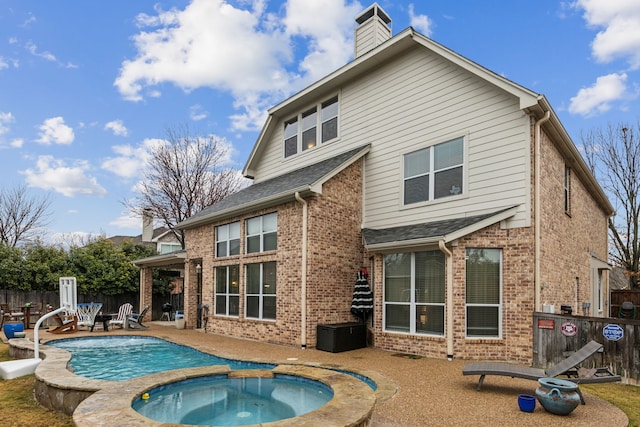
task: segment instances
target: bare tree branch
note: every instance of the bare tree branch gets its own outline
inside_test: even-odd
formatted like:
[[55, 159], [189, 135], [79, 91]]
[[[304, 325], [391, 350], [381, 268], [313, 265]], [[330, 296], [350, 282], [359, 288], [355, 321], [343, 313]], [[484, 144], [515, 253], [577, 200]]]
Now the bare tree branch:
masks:
[[640, 123], [635, 129], [625, 123], [615, 126], [610, 125], [604, 130], [594, 130], [582, 136], [587, 162], [609, 195], [616, 210], [616, 216], [609, 219], [610, 249], [610, 259], [616, 265], [624, 269], [629, 279], [629, 288], [638, 288], [640, 276], [639, 268], [640, 260], [640, 137]]
[[188, 127], [184, 126], [180, 130], [168, 129], [166, 143], [153, 149], [143, 174], [143, 180], [140, 186], [140, 195], [136, 199], [123, 202], [132, 212], [141, 216], [146, 212], [158, 220], [172, 232], [185, 248], [184, 232], [175, 228], [175, 226], [205, 208], [216, 203], [228, 195], [240, 189], [242, 180], [237, 171], [225, 167], [228, 150], [227, 146], [216, 136], [203, 137], [190, 135]]
[[10, 189], [2, 189], [0, 192], [0, 242], [11, 247], [15, 247], [19, 244], [26, 243], [38, 239], [42, 233], [42, 228], [46, 226], [48, 222], [48, 218], [50, 214], [48, 210], [51, 203], [49, 197], [29, 197], [26, 186], [20, 186]]

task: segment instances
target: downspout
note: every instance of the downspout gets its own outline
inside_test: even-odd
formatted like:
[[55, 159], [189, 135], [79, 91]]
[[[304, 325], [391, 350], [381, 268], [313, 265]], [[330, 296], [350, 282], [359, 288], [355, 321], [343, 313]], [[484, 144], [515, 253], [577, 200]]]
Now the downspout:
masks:
[[534, 184], [535, 188], [534, 193], [534, 214], [535, 218], [534, 233], [535, 258], [534, 265], [534, 282], [535, 292], [534, 311], [541, 312], [541, 292], [540, 273], [541, 263], [540, 259], [541, 247], [541, 219], [540, 192], [541, 168], [541, 125], [550, 119], [550, 111], [546, 111], [543, 117], [535, 123], [534, 131], [535, 145], [535, 172]]
[[303, 211], [302, 216], [301, 262], [301, 345], [302, 349], [306, 349], [307, 341], [306, 335], [307, 321], [306, 307], [307, 303], [307, 257], [308, 235], [307, 231], [308, 215], [308, 204], [300, 195], [297, 191], [295, 195], [296, 200], [302, 204]]
[[446, 334], [447, 358], [449, 361], [453, 360], [453, 349], [454, 345], [453, 334], [453, 320], [454, 322], [453, 309], [454, 305], [453, 298], [453, 264], [452, 253], [446, 246], [444, 240], [439, 240], [439, 249], [445, 254], [447, 275], [446, 282], [447, 291], [446, 306], [447, 319], [446, 321], [447, 329]]

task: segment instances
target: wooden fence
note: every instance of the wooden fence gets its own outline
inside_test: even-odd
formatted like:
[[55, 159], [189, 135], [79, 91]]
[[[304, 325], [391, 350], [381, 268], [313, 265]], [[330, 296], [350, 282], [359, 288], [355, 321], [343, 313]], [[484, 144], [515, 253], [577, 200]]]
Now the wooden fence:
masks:
[[637, 312], [640, 311], [640, 290], [615, 290], [611, 292], [611, 316], [618, 316], [619, 312], [619, 308], [622, 303], [626, 301], [631, 302], [637, 309], [635, 315], [636, 315], [635, 319], [640, 319], [640, 314]]
[[[12, 290], [2, 290], [0, 293], [0, 302], [9, 304], [12, 309], [18, 309], [26, 303], [30, 302], [34, 307], [42, 303], [44, 308], [48, 304], [55, 308], [59, 307], [60, 301], [58, 291], [33, 291], [27, 292]], [[139, 308], [139, 292], [133, 292], [117, 295], [110, 295], [92, 294], [86, 295], [78, 294], [78, 303], [99, 302], [103, 304], [102, 312], [106, 313], [117, 313], [120, 306], [124, 303], [131, 303], [134, 307], [134, 311], [138, 312]], [[164, 295], [153, 294], [151, 320], [159, 320], [162, 315], [162, 305], [165, 303], [171, 303], [175, 310], [181, 304], [180, 295], [171, 295], [168, 293]]]
[[607, 367], [613, 372], [623, 377], [623, 383], [640, 385], [640, 321], [627, 319], [574, 316], [535, 312], [534, 316], [533, 333], [533, 360], [534, 366], [545, 368], [557, 363], [593, 339], [603, 345], [605, 351], [595, 354], [582, 365], [589, 368], [598, 367]]

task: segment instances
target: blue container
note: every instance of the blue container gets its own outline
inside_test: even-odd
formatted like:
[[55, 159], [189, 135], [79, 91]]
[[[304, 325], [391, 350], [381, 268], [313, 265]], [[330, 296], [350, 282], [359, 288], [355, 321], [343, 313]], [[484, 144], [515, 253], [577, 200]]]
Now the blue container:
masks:
[[530, 413], [534, 411], [535, 409], [536, 403], [536, 399], [533, 395], [523, 394], [519, 394], [518, 397], [518, 404], [521, 411]]
[[535, 392], [536, 396], [545, 410], [556, 415], [567, 415], [573, 411], [581, 402], [580, 395], [578, 391], [578, 385], [570, 381], [553, 378], [540, 378], [538, 381], [540, 385]]
[[5, 322], [3, 329], [5, 335], [7, 339], [11, 339], [14, 338], [14, 333], [17, 332], [23, 332], [24, 330], [24, 326], [22, 322]]

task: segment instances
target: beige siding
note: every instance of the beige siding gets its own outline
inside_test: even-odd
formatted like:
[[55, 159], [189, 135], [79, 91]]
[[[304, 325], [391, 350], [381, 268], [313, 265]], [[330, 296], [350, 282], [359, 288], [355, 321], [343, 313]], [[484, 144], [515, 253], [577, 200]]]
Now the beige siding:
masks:
[[[333, 142], [285, 160], [282, 153], [283, 121], [277, 121], [272, 137], [256, 169], [256, 182], [323, 160], [340, 152], [365, 144], [373, 146], [366, 160], [364, 227], [378, 228], [480, 214], [515, 205], [522, 206], [509, 226], [530, 226], [530, 193], [528, 182], [530, 171], [530, 144], [529, 119], [519, 108], [518, 100], [447, 61], [420, 48], [412, 51], [340, 90], [339, 138]], [[465, 136], [467, 152], [466, 190], [463, 196], [407, 207], [402, 206], [402, 154], [460, 136]]]

